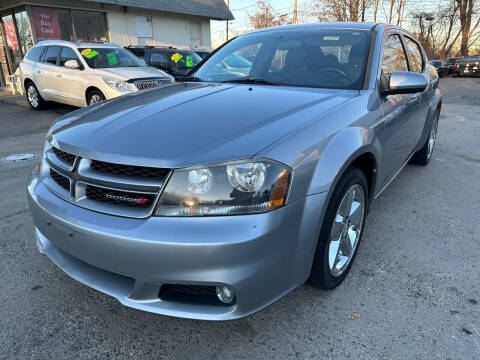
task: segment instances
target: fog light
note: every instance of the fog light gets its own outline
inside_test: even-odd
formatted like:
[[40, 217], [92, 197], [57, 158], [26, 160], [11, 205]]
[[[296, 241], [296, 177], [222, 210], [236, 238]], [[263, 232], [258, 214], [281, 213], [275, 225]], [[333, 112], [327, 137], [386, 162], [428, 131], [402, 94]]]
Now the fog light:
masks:
[[228, 304], [233, 302], [235, 296], [234, 295], [233, 291], [226, 287], [222, 286], [220, 287], [216, 287], [216, 292], [218, 299], [224, 303]]

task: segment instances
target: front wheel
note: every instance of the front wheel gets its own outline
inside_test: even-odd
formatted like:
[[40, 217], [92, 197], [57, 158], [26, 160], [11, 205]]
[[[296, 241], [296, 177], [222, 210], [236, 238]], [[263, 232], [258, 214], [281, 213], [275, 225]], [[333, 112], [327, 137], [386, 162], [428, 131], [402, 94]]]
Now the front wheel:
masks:
[[410, 162], [413, 164], [424, 166], [428, 164], [432, 156], [434, 148], [436, 143], [439, 117], [439, 113], [438, 110], [432, 123], [431, 129], [429, 135], [421, 149], [416, 152], [413, 156]]
[[96, 104], [101, 102], [105, 100], [106, 99], [104, 95], [100, 90], [95, 89], [91, 91], [90, 91], [88, 96], [87, 99], [87, 104], [90, 105]]
[[310, 282], [315, 287], [327, 290], [334, 289], [345, 279], [353, 263], [363, 231], [368, 205], [368, 188], [366, 176], [361, 170], [352, 167], [347, 170], [336, 187], [329, 203], [323, 222], [311, 271]]

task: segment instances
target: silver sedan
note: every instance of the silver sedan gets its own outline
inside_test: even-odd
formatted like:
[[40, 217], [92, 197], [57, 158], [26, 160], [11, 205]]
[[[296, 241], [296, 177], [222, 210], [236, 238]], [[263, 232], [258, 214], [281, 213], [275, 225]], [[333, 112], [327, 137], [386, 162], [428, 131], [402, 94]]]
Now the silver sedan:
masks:
[[[423, 49], [411, 34], [400, 28], [378, 24], [352, 23], [279, 26], [242, 35], [220, 48], [186, 76], [183, 82], [143, 91], [81, 109], [58, 119], [47, 134], [41, 168], [29, 178], [28, 193], [38, 249], [70, 276], [117, 299], [124, 305], [160, 314], [206, 320], [228, 320], [247, 316], [265, 307], [307, 281], [317, 288], [332, 290], [346, 278], [359, 247], [369, 207], [408, 162], [426, 166], [432, 155], [442, 100], [434, 67], [429, 65]], [[223, 65], [233, 55], [244, 58], [249, 67], [236, 70]]]

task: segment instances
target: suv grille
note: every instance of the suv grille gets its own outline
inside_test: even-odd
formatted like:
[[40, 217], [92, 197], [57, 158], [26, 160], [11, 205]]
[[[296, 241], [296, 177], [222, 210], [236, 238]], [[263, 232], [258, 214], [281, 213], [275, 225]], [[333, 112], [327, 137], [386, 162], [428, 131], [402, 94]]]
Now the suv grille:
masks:
[[51, 169], [50, 170], [50, 175], [55, 182], [61, 187], [68, 191], [70, 191], [70, 180], [66, 177], [62, 175]]
[[117, 164], [105, 162], [94, 160], [92, 160], [90, 165], [93, 170], [120, 175], [132, 176], [147, 177], [152, 177], [163, 178], [168, 174], [168, 170], [160, 168], [147, 167]]
[[132, 80], [133, 84], [137, 87], [137, 89], [141, 90], [158, 87], [173, 82], [169, 79], [144, 79], [142, 80]]
[[66, 161], [67, 163], [72, 164], [74, 163], [75, 157], [74, 155], [67, 153], [61, 150], [54, 147], [52, 149], [56, 156]]
[[[54, 193], [61, 198], [78, 206], [92, 210], [113, 215], [137, 218], [145, 218], [152, 215], [157, 201], [170, 173], [169, 169], [150, 167], [137, 166], [125, 164], [117, 164], [96, 160], [85, 159], [52, 147], [48, 150], [44, 160], [48, 166], [43, 173], [44, 183]], [[68, 169], [65, 165], [65, 161], [72, 165]]]

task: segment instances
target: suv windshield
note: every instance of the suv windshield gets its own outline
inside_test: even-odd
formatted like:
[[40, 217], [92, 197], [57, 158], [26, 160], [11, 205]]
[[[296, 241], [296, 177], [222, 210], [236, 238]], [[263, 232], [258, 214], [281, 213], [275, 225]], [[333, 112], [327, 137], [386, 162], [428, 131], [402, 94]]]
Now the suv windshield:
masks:
[[184, 70], [192, 68], [202, 61], [202, 58], [195, 52], [176, 50], [170, 51], [168, 55], [169, 59], [168, 59], [171, 63], [175, 64], [175, 67], [179, 70]]
[[107, 48], [101, 47], [99, 48], [79, 48], [78, 50], [90, 68], [106, 68], [129, 67], [142, 67], [146, 66], [145, 62], [140, 59], [128, 51], [121, 48]]
[[360, 89], [363, 82], [370, 43], [371, 35], [370, 31], [358, 30], [313, 29], [303, 30], [276, 31], [258, 32], [240, 36], [228, 43], [208, 59], [200, 68], [189, 76], [199, 81], [224, 82], [238, 82], [323, 88]]

